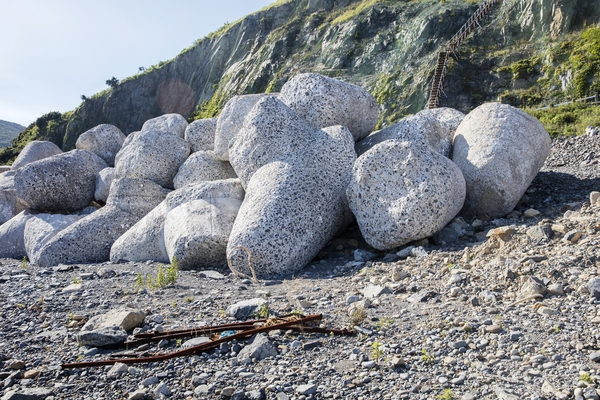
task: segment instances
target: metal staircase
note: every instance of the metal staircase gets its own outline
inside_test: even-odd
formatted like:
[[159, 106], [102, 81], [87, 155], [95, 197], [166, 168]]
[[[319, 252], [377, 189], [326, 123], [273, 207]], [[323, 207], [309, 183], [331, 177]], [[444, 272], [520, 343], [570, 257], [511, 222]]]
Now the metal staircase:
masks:
[[489, 0], [479, 7], [469, 19], [450, 40], [447, 45], [443, 47], [439, 53], [436, 68], [433, 79], [427, 109], [437, 108], [439, 105], [440, 97], [443, 92], [443, 82], [446, 71], [447, 64], [450, 54], [454, 54], [456, 57], [455, 51], [462, 42], [466, 39], [469, 34], [475, 30], [479, 23], [494, 5], [502, 0]]

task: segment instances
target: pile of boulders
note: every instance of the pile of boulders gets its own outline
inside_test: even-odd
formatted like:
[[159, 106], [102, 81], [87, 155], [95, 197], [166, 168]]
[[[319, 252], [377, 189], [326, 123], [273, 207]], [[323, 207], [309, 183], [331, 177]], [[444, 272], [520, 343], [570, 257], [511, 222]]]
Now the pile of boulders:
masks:
[[0, 174], [0, 257], [26, 258], [43, 267], [66, 263], [142, 261], [178, 262], [183, 269], [227, 265], [237, 274], [261, 278], [289, 274], [303, 268], [341, 230], [356, 219], [366, 242], [377, 249], [388, 250], [434, 235], [451, 222], [456, 215], [500, 217], [512, 211], [543, 164], [550, 151], [551, 139], [538, 121], [518, 109], [498, 103], [483, 104], [467, 115], [449, 108], [422, 111], [376, 133], [378, 107], [374, 97], [360, 87], [316, 74], [300, 74], [284, 85], [280, 93], [234, 96], [225, 106], [219, 117], [188, 122], [180, 115], [168, 114], [147, 121], [140, 130], [125, 137], [115, 125], [100, 125], [79, 136], [75, 150], [64, 153], [50, 142], [29, 142], [10, 169]]

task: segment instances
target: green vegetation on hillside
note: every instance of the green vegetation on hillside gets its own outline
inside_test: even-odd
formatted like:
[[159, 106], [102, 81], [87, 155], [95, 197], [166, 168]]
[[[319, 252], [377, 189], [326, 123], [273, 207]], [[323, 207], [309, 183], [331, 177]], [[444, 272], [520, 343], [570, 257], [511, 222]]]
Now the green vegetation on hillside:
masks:
[[25, 127], [15, 123], [6, 121], [0, 120], [0, 148], [3, 148], [9, 146], [14, 138], [16, 138], [18, 135]]
[[44, 140], [51, 141], [61, 148], [63, 140], [63, 136], [71, 113], [62, 114], [58, 112], [51, 112], [40, 117], [21, 132], [13, 141], [12, 146], [0, 150], [0, 165], [10, 165], [18, 155], [20, 151], [24, 148], [26, 144], [34, 140]]
[[595, 105], [578, 102], [567, 105], [558, 107], [552, 107], [545, 109], [533, 109], [529, 108], [524, 110], [539, 120], [552, 137], [565, 136], [571, 136], [584, 134], [587, 126], [600, 126], [600, 105]]

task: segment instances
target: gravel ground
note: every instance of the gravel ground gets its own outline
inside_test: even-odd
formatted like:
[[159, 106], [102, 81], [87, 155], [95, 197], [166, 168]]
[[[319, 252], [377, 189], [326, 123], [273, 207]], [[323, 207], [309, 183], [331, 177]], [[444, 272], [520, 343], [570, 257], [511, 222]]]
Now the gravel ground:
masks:
[[[180, 271], [175, 283], [159, 289], [137, 285], [138, 274], [156, 276], [158, 263], [139, 263], [60, 266], [45, 270], [18, 260], [0, 259], [0, 394], [3, 399], [197, 399], [556, 399], [598, 399], [597, 384], [600, 380], [600, 273], [600, 203], [590, 204], [590, 191], [600, 191], [600, 134], [554, 141], [552, 154], [514, 212], [504, 219], [456, 220], [438, 236], [381, 254], [366, 245], [356, 225], [334, 240], [301, 272], [284, 280], [253, 282], [232, 276], [228, 271]], [[146, 313], [135, 332], [179, 329], [235, 322], [235, 304], [248, 299], [263, 299], [267, 304], [254, 311], [280, 315], [291, 313], [323, 314], [322, 325], [335, 328], [356, 327], [353, 337], [279, 330], [268, 332], [261, 343], [232, 342], [208, 353], [143, 364], [67, 369], [60, 368], [62, 363], [99, 360], [126, 354], [141, 356], [174, 351], [186, 346], [186, 339], [166, 341], [124, 350], [106, 350], [91, 345], [81, 346], [77, 341], [86, 320], [126, 307]]]

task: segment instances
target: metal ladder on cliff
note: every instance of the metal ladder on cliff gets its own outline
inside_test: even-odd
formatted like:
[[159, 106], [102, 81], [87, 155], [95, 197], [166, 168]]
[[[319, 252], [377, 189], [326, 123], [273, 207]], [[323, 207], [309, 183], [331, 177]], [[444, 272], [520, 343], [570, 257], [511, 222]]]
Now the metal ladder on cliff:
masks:
[[437, 108], [439, 105], [440, 97], [443, 92], [443, 82], [446, 71], [447, 64], [450, 54], [456, 55], [455, 51], [462, 42], [466, 39], [469, 34], [475, 30], [479, 23], [494, 5], [502, 0], [489, 0], [478, 8], [471, 16], [468, 20], [450, 40], [446, 46], [443, 46], [441, 51], [439, 52], [427, 108], [430, 109]]

